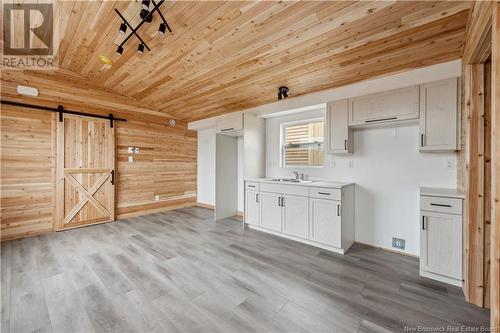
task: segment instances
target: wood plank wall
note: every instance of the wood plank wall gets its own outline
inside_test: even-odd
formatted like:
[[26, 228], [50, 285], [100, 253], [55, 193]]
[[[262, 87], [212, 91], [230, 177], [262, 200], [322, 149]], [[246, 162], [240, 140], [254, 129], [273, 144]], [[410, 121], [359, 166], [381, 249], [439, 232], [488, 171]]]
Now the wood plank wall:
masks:
[[477, 305], [491, 308], [491, 331], [500, 331], [500, 234], [499, 228], [500, 204], [500, 179], [498, 175], [500, 171], [500, 147], [499, 90], [500, 78], [499, 63], [500, 59], [499, 52], [500, 25], [498, 21], [500, 6], [497, 1], [472, 2], [462, 59], [463, 63], [463, 111], [462, 119], [465, 125], [462, 134], [463, 148], [459, 155], [458, 184], [467, 192], [466, 213], [466, 239], [465, 278], [464, 293], [467, 300]]
[[[17, 72], [8, 72], [6, 76], [2, 73], [2, 98], [28, 103], [53, 106], [61, 103], [67, 108], [97, 114], [107, 114], [112, 111], [115, 116], [127, 118], [127, 123], [116, 122], [117, 184], [116, 194], [117, 218], [121, 218], [192, 205], [196, 204], [196, 132], [187, 130], [187, 123], [178, 120], [176, 127], [167, 126], [169, 117], [161, 117], [153, 110], [147, 110], [123, 98], [114, 96], [90, 86], [77, 86], [72, 79], [65, 76]], [[11, 106], [1, 105], [1, 177], [1, 239], [12, 239], [52, 231], [54, 215], [52, 211], [55, 151], [55, 130], [56, 114]], [[36, 98], [19, 97], [15, 91], [17, 84], [33, 85], [40, 90], [40, 96]], [[141, 148], [139, 154], [134, 155], [134, 163], [128, 163], [128, 146]], [[159, 201], [154, 200], [159, 194]]]

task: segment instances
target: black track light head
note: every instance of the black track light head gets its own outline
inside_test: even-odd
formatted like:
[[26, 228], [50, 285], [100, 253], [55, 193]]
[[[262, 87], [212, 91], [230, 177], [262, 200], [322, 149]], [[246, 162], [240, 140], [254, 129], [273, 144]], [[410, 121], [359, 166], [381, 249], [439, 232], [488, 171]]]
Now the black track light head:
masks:
[[288, 97], [289, 88], [285, 86], [280, 86], [278, 90], [278, 99], [280, 100]]
[[138, 45], [138, 52], [139, 54], [143, 54], [144, 52], [144, 43], [143, 45], [142, 43]]
[[122, 46], [120, 46], [122, 45], [118, 46], [116, 53], [119, 55], [122, 55], [124, 50]]
[[142, 0], [141, 8], [147, 10], [149, 9], [150, 1], [151, 0]]
[[164, 35], [166, 31], [166, 27], [165, 23], [160, 23], [159, 28], [159, 34], [163, 36]]
[[120, 24], [119, 33], [123, 35], [126, 33], [127, 29], [127, 25], [125, 23], [122, 23]]
[[149, 10], [145, 9], [141, 9], [140, 15], [141, 19], [145, 20], [148, 23], [152, 22], [153, 17], [152, 13], [151, 16]]

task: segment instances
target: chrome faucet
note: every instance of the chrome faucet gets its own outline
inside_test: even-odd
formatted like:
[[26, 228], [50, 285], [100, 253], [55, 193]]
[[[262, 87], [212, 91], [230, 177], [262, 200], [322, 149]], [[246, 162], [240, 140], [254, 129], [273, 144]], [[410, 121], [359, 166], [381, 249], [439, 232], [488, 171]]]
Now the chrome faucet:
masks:
[[299, 180], [299, 172], [297, 171], [293, 171], [294, 176], [295, 174], [295, 179], [298, 180]]

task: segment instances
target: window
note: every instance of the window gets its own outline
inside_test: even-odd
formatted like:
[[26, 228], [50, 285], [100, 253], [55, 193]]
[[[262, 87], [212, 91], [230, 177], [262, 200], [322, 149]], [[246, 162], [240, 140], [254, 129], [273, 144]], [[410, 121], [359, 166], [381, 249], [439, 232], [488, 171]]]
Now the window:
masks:
[[282, 138], [283, 145], [282, 150], [282, 166], [323, 166], [324, 158], [324, 123], [322, 119], [320, 120], [316, 119], [300, 123], [287, 124], [283, 125]]

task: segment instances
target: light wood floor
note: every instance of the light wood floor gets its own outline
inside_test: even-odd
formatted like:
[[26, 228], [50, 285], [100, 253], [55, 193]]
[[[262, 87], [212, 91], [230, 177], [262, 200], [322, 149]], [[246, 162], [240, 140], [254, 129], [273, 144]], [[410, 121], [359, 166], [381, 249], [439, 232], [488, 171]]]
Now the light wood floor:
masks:
[[418, 277], [418, 261], [413, 258], [358, 245], [343, 256], [255, 231], [241, 230], [241, 221], [230, 219], [216, 223], [212, 222], [212, 211], [204, 208], [189, 208], [111, 223], [2, 243], [1, 264], [2, 305], [1, 310], [2, 332], [218, 332], [368, 332], [403, 331], [405, 326], [488, 325], [488, 312], [466, 303], [459, 288]]

